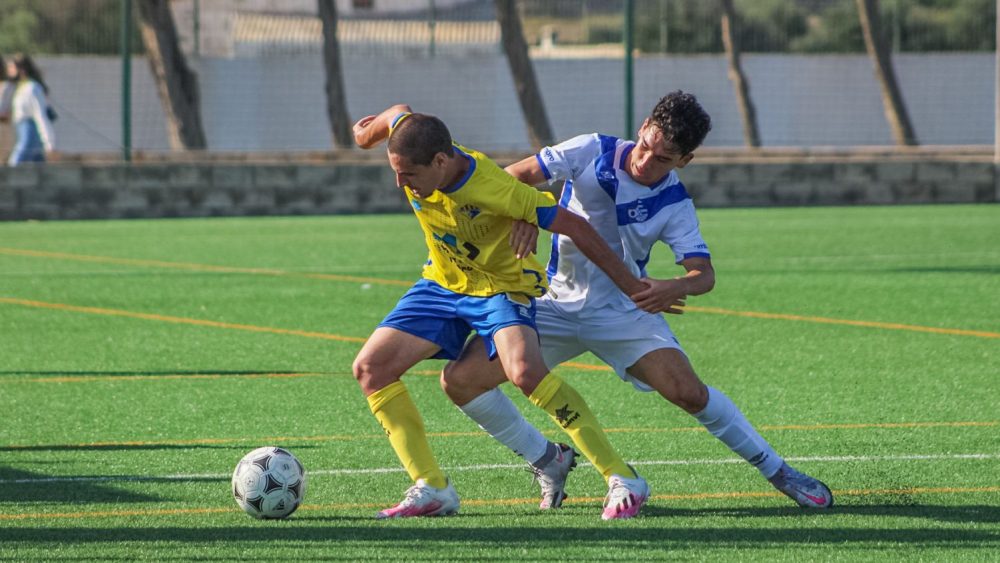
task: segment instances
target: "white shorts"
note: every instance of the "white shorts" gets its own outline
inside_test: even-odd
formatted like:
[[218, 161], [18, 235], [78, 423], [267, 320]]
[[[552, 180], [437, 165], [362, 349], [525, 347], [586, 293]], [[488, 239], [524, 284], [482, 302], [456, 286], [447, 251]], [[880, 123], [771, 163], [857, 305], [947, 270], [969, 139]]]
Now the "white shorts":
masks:
[[552, 299], [537, 299], [536, 323], [545, 362], [550, 369], [588, 351], [592, 352], [611, 367], [622, 380], [630, 382], [640, 391], [653, 391], [649, 386], [628, 374], [626, 370], [648, 353], [658, 349], [669, 348], [685, 353], [663, 316], [651, 314], [638, 309], [626, 312], [617, 311], [612, 309], [588, 310], [583, 318], [577, 313], [564, 312]]

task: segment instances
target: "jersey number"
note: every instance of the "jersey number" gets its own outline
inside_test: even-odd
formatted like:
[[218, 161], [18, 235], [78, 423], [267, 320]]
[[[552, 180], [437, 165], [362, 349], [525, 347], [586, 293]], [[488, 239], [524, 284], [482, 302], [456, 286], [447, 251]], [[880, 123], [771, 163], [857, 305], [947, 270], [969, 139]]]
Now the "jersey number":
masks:
[[[453, 234], [440, 235], [433, 233], [434, 238], [447, 244], [457, 253], [459, 253], [458, 240]], [[470, 260], [475, 260], [480, 253], [480, 249], [470, 242], [464, 242], [460, 245], [467, 251], [466, 257]]]

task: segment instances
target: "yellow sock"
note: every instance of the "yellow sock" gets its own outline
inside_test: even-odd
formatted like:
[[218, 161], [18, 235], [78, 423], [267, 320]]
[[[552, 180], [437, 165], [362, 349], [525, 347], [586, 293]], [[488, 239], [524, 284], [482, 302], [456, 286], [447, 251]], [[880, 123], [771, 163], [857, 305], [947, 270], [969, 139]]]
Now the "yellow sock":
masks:
[[546, 411], [570, 437], [576, 446], [602, 474], [607, 482], [613, 473], [630, 479], [636, 476], [612, 446], [598, 421], [577, 391], [557, 376], [550, 373], [540, 383], [529, 397], [532, 403]]
[[412, 480], [424, 479], [429, 485], [439, 489], [447, 486], [447, 480], [434, 457], [427, 440], [422, 419], [405, 386], [401, 381], [397, 381], [369, 395], [367, 399], [370, 409], [386, 433], [395, 452]]

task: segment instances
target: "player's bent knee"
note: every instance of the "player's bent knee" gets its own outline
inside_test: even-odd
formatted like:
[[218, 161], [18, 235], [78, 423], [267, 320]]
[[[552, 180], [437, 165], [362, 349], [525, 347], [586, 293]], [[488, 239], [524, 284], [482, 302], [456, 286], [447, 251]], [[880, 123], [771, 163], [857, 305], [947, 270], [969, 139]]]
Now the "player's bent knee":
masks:
[[380, 371], [375, 363], [370, 356], [361, 354], [355, 359], [352, 368], [353, 374], [356, 380], [364, 387], [370, 387], [375, 375]]
[[521, 363], [509, 367], [505, 367], [507, 378], [527, 396], [532, 394], [543, 378], [547, 375], [548, 371], [543, 369], [539, 370], [525, 363]]
[[687, 412], [693, 414], [697, 413], [703, 410], [707, 404], [708, 398], [708, 394], [706, 386], [698, 381], [697, 385], [682, 385], [677, 387], [672, 397], [668, 397], [670, 401]]
[[454, 399], [463, 397], [475, 387], [474, 380], [469, 372], [459, 365], [454, 362], [449, 362], [441, 371], [439, 380], [441, 387], [450, 398]]

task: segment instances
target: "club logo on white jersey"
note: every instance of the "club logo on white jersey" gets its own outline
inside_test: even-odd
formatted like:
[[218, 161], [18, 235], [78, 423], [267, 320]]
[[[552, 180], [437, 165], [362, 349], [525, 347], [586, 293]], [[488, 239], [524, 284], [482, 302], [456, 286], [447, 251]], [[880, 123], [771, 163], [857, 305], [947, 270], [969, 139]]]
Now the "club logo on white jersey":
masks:
[[627, 209], [628, 218], [636, 222], [642, 222], [648, 219], [649, 215], [649, 210], [645, 207], [641, 201], [637, 201], [635, 206]]

